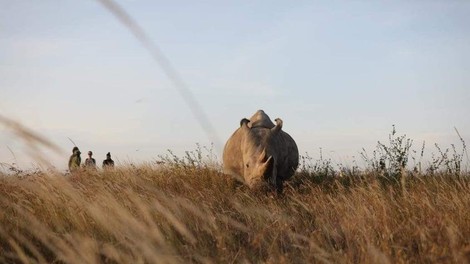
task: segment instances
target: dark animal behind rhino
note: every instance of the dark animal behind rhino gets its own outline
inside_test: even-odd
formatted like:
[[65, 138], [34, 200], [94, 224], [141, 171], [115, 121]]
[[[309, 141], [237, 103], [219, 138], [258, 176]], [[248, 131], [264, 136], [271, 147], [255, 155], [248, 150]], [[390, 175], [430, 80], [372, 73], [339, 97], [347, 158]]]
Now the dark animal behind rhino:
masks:
[[262, 110], [258, 110], [249, 120], [245, 118], [240, 121], [240, 126], [232, 135], [228, 140], [225, 146], [223, 154], [223, 164], [224, 172], [240, 178], [252, 189], [257, 189], [266, 186], [275, 187], [278, 192], [282, 192], [283, 181], [291, 178], [298, 166], [299, 158], [297, 145], [290, 135], [282, 130], [283, 122], [280, 118], [276, 119], [276, 125], [275, 126], [266, 113]]

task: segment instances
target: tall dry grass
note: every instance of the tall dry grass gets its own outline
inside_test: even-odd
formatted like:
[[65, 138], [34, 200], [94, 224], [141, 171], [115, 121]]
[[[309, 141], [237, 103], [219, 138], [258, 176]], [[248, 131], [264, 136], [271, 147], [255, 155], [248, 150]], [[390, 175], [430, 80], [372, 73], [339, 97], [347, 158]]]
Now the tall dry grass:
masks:
[[[440, 153], [431, 163], [431, 170], [406, 169], [410, 146], [407, 139], [392, 132], [389, 144], [379, 144], [372, 157], [364, 155], [370, 167], [360, 170], [356, 167], [335, 169], [330, 160], [321, 159], [311, 165], [303, 155], [300, 169], [286, 187], [283, 196], [266, 193], [253, 192], [235, 180], [223, 174], [211, 163], [205, 162], [201, 147], [181, 158], [170, 153], [157, 162], [119, 167], [114, 170], [96, 170], [82, 171], [65, 176], [55, 171], [42, 171], [24, 172], [16, 169], [9, 174], [0, 174], [0, 263], [275, 263], [466, 263], [470, 261], [470, 175], [462, 167], [466, 146], [462, 138], [462, 152], [453, 149], [439, 149]], [[10, 121], [12, 130], [36, 150], [37, 145], [49, 145], [41, 138]]]
[[405, 186], [384, 181], [374, 173], [363, 173], [342, 177], [319, 177], [304, 171], [294, 177], [283, 196], [277, 197], [270, 194], [253, 193], [234, 180], [209, 167], [175, 162], [163, 165], [149, 164], [137, 166], [131, 165], [111, 171], [85, 171], [67, 177], [53, 173], [41, 173], [27, 177], [15, 177], [3, 175], [0, 180], [0, 262], [11, 263], [256, 263], [403, 263], [407, 262], [464, 263], [470, 261], [470, 177], [444, 174], [429, 176], [408, 176]]

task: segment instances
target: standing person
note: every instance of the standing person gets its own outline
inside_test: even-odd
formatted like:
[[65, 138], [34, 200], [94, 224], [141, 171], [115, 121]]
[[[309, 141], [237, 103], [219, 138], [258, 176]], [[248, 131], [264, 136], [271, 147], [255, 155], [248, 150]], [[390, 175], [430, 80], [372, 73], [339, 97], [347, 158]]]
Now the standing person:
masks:
[[111, 155], [109, 151], [106, 155], [106, 159], [104, 160], [102, 165], [103, 169], [109, 168], [113, 168], [114, 166], [114, 162], [111, 158]]
[[70, 156], [68, 165], [70, 173], [71, 172], [78, 170], [80, 168], [81, 160], [80, 153], [81, 155], [81, 153], [78, 147], [75, 146], [72, 151], [73, 151], [73, 154]]
[[92, 158], [93, 153], [91, 152], [93, 151], [88, 151], [88, 157], [85, 161], [85, 167], [88, 168], [95, 169], [96, 167], [96, 162], [94, 158]]

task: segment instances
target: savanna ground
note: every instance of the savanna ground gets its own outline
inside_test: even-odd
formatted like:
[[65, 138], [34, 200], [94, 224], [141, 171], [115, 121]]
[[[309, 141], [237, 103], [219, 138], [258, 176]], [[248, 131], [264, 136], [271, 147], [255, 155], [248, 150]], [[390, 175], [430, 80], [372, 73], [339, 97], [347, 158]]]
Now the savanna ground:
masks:
[[369, 156], [363, 152], [366, 167], [332, 165], [330, 160], [321, 159], [315, 161], [303, 155], [298, 172], [286, 185], [284, 194], [279, 196], [272, 193], [254, 193], [242, 184], [220, 172], [220, 167], [206, 161], [200, 149], [181, 158], [171, 154], [146, 164], [119, 166], [113, 170], [83, 171], [65, 176], [56, 171], [27, 173], [18, 170], [0, 177], [0, 263], [273, 263], [470, 263], [470, 176], [462, 165], [466, 155], [465, 143], [462, 139], [462, 152], [457, 152], [455, 147], [443, 150], [436, 145], [438, 152], [424, 169], [421, 163], [422, 153], [411, 151], [412, 141], [403, 136], [397, 136], [394, 130], [386, 144], [379, 143], [376, 150]]

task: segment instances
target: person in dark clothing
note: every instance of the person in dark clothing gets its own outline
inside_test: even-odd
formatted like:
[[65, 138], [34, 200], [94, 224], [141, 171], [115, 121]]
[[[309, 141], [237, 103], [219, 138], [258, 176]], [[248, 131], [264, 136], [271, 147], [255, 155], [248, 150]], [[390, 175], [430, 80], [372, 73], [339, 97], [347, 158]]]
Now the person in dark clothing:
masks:
[[72, 172], [77, 170], [80, 168], [81, 160], [79, 148], [75, 146], [73, 149], [73, 154], [70, 156], [68, 164], [69, 171]]
[[88, 157], [85, 161], [85, 167], [88, 168], [95, 169], [96, 167], [96, 162], [94, 158], [92, 158], [93, 153], [91, 152], [93, 151], [88, 151]]
[[109, 151], [106, 156], [106, 159], [104, 160], [102, 165], [103, 169], [109, 168], [113, 168], [114, 166], [114, 162], [111, 158], [111, 155]]

